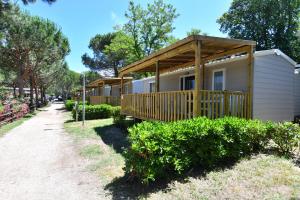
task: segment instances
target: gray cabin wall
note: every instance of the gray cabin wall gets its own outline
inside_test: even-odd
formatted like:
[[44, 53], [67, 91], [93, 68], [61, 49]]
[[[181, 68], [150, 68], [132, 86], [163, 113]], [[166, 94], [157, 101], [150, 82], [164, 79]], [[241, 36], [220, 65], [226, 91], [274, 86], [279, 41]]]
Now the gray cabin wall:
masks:
[[300, 116], [300, 69], [296, 74], [295, 72], [294, 79], [294, 111], [295, 111], [294, 115], [296, 116]]
[[275, 54], [259, 56], [255, 56], [254, 67], [253, 95], [253, 118], [257, 118], [262, 120], [283, 121], [292, 121], [294, 116], [294, 101], [293, 94], [294, 66], [284, 58], [280, 56]]

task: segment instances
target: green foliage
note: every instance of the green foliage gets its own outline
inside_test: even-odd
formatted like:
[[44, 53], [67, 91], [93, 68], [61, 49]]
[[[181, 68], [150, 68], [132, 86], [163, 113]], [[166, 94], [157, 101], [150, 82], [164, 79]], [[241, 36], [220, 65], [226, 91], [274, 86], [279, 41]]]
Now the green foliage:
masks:
[[114, 124], [115, 124], [120, 127], [126, 127], [126, 120], [125, 122], [126, 116], [121, 114], [121, 107], [119, 106], [115, 106], [112, 111], [112, 115]]
[[[111, 105], [103, 104], [99, 104], [101, 105], [86, 105], [85, 108], [85, 119], [87, 120], [98, 119], [102, 119], [109, 118], [112, 116], [112, 112], [113, 108]], [[78, 120], [82, 120], [82, 105], [79, 105], [78, 110]], [[74, 110], [72, 111], [73, 119], [76, 119], [76, 111]]]
[[248, 39], [257, 41], [256, 50], [262, 50], [274, 48], [278, 48], [300, 62], [300, 41], [296, 34], [297, 34], [299, 28], [300, 0], [286, 0], [282, 1], [274, 0], [234, 0], [227, 12], [223, 14], [217, 22], [221, 25], [220, 30], [225, 33], [228, 33], [229, 37], [240, 39]]
[[290, 142], [286, 138], [281, 135], [287, 132], [292, 135], [299, 134], [299, 126], [279, 125], [270, 123], [266, 123], [256, 120], [248, 120], [228, 117], [220, 119], [213, 120], [203, 117], [188, 120], [167, 123], [159, 122], [143, 122], [129, 129], [129, 137], [132, 147], [125, 152], [126, 165], [125, 169], [127, 173], [131, 173], [139, 177], [145, 183], [170, 174], [180, 174], [189, 169], [195, 166], [201, 166], [207, 168], [212, 167], [219, 163], [238, 159], [264, 149], [270, 137], [274, 131], [276, 136], [275, 143], [280, 144], [283, 140], [285, 145]]
[[300, 131], [299, 126], [298, 124], [294, 124], [290, 122], [287, 122], [283, 123], [269, 123], [269, 127], [268, 128], [270, 136], [270, 137], [277, 146], [279, 150], [279, 154], [280, 153], [286, 156], [289, 156], [295, 146], [299, 145], [300, 139]]
[[72, 111], [75, 105], [75, 101], [73, 100], [66, 100], [65, 103], [65, 107], [67, 111]]
[[[65, 107], [67, 111], [72, 111], [76, 103], [76, 101], [74, 100], [66, 100], [65, 103]], [[78, 102], [79, 105], [83, 105], [83, 102], [81, 101]], [[86, 101], [86, 105], [89, 105], [88, 101], [87, 103]]]
[[132, 0], [129, 3], [128, 11], [124, 14], [128, 21], [124, 26], [125, 33], [132, 37], [134, 44], [133, 46], [136, 59], [140, 59], [150, 54], [164, 46], [168, 42], [170, 35], [174, 29], [173, 24], [174, 21], [179, 15], [173, 5], [165, 3], [163, 0], [156, 0], [151, 4], [147, 4], [147, 8], [143, 8], [140, 4], [135, 4]]
[[192, 28], [191, 30], [187, 32], [187, 36], [196, 35], [207, 35], [207, 34], [202, 32], [200, 29]]

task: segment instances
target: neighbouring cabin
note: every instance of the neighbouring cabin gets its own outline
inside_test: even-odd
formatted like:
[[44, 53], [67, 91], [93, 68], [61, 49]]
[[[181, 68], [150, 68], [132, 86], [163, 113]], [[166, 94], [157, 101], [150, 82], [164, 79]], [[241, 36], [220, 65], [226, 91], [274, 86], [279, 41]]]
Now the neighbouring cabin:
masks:
[[[145, 86], [142, 81], [138, 82], [132, 86], [132, 94], [124, 94], [123, 84], [121, 84], [122, 99], [121, 100], [121, 113], [142, 119], [151, 120], [172, 121], [191, 118], [198, 116], [206, 116], [210, 118], [216, 118], [226, 116], [235, 116], [245, 118], [252, 118], [253, 74], [253, 56], [255, 41], [250, 41], [195, 35], [181, 40], [170, 46], [162, 49], [151, 55], [120, 70], [120, 77], [134, 73], [152, 72], [155, 73], [155, 79]], [[244, 56], [246, 57], [241, 64], [238, 63], [227, 68], [217, 66], [218, 61], [234, 56]], [[191, 68], [191, 66], [196, 66], [191, 70], [187, 72], [187, 68]], [[177, 74], [176, 76], [167, 76], [172, 73]], [[139, 93], [144, 86], [144, 93]]]
[[123, 80], [124, 85], [127, 85], [127, 87], [131, 85], [132, 78], [130, 77], [119, 78], [111, 77], [106, 77], [94, 81], [87, 85], [87, 94], [91, 105], [104, 104], [109, 104], [115, 106], [119, 106], [120, 104], [120, 95], [121, 91], [120, 85]]
[[[296, 111], [300, 114], [299, 106], [300, 102], [300, 76], [294, 74], [295, 62], [279, 50], [275, 49], [274, 50], [258, 51], [254, 52], [254, 64], [253, 68], [254, 72], [253, 89], [253, 118], [257, 118], [262, 120], [285, 121], [292, 121]], [[205, 90], [220, 90], [247, 92], [247, 56], [243, 55], [227, 58], [206, 64], [204, 82], [204, 86]], [[166, 73], [160, 75], [160, 91], [171, 91], [194, 90], [195, 70], [193, 66]], [[134, 93], [153, 93], [155, 86], [155, 76], [151, 76], [140, 80], [134, 80], [132, 83]], [[293, 76], [297, 77], [295, 84], [295, 93], [293, 90]], [[295, 109], [294, 106], [294, 93], [295, 95]], [[296, 105], [298, 101], [298, 106]]]
[[297, 65], [297, 67], [295, 71], [294, 78], [295, 76], [294, 83], [294, 100], [295, 98], [294, 104], [295, 116], [296, 116], [300, 117], [300, 65]]

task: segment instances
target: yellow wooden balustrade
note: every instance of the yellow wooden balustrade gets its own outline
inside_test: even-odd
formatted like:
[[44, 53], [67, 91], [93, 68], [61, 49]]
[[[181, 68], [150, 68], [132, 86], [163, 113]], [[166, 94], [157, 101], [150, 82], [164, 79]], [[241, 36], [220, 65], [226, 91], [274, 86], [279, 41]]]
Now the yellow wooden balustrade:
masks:
[[197, 116], [193, 111], [193, 106], [198, 102], [200, 109], [200, 113], [197, 115], [206, 116], [212, 119], [227, 116], [234, 116], [244, 118], [248, 118], [250, 110], [249, 107], [249, 102], [248, 93], [227, 91], [213, 91], [201, 90], [199, 94], [199, 101], [195, 102], [194, 91], [182, 91], [162, 92], [154, 93], [132, 94], [123, 95], [121, 102], [121, 113], [137, 118], [150, 120], [173, 121], [187, 119]]
[[120, 97], [114, 96], [90, 96], [90, 103], [91, 105], [104, 104], [108, 104], [114, 106], [120, 106]]

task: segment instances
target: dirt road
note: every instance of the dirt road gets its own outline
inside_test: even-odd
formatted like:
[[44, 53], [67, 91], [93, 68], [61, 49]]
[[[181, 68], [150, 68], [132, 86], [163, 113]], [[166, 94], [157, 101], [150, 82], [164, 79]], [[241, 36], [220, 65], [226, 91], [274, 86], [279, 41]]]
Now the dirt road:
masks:
[[86, 163], [78, 154], [71, 138], [63, 131], [63, 115], [62, 104], [54, 104], [34, 117], [8, 133], [4, 137], [0, 138], [0, 199], [7, 200], [83, 200], [105, 199], [105, 195], [103, 189], [101, 189], [99, 180], [88, 172], [85, 168]]

